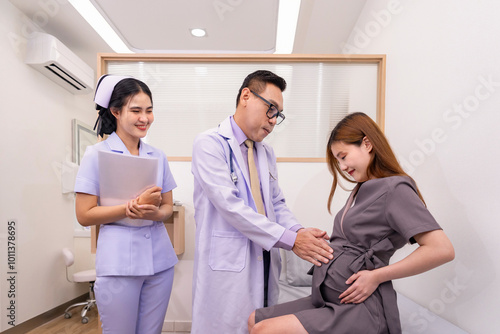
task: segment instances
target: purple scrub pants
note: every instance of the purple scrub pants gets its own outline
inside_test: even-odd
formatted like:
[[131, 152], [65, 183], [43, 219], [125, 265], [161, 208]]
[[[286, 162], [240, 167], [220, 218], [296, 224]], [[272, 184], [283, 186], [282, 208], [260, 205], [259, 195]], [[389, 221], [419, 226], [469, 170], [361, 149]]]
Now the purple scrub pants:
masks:
[[102, 324], [102, 334], [160, 334], [161, 332], [172, 288], [174, 272], [174, 267], [166, 270], [150, 276], [103, 276], [97, 277], [95, 284], [95, 293], [98, 310]]

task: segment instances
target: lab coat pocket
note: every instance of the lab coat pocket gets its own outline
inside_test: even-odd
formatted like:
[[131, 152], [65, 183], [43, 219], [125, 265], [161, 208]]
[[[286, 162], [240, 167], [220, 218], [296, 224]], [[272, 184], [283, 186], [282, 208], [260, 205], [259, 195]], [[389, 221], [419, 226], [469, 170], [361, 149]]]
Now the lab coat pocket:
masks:
[[248, 248], [248, 239], [238, 232], [214, 230], [212, 233], [209, 261], [209, 265], [213, 271], [224, 271], [241, 272], [245, 267]]

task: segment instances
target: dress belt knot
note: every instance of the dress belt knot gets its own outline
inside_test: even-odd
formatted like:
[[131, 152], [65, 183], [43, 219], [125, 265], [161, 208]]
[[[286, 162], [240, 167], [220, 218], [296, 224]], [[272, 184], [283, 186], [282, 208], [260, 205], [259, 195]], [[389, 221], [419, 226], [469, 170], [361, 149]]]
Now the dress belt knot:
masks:
[[382, 267], [387, 265], [388, 263], [377, 256], [378, 253], [383, 254], [390, 251], [394, 247], [392, 243], [388, 238], [384, 238], [375, 244], [370, 247], [372, 248], [365, 249], [349, 243], [343, 246], [346, 251], [351, 253], [357, 255], [357, 256], [352, 262], [349, 267], [354, 273], [358, 272], [364, 265], [367, 270], [371, 270]]

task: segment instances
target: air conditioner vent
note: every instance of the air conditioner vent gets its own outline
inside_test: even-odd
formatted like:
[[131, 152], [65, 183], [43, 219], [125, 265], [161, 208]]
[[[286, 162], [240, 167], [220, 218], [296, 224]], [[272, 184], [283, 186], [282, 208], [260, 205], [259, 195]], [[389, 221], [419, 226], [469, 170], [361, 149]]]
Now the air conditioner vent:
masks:
[[86, 86], [84, 85], [62, 69], [61, 69], [57, 64], [53, 63], [48, 66], [44, 67], [59, 77], [73, 87], [78, 90], [81, 90], [86, 88]]
[[74, 94], [83, 94], [92, 92], [94, 88], [94, 71], [68, 48], [53, 36], [45, 33], [35, 33], [33, 38], [28, 41], [26, 53], [25, 63], [30, 65], [55, 82]]

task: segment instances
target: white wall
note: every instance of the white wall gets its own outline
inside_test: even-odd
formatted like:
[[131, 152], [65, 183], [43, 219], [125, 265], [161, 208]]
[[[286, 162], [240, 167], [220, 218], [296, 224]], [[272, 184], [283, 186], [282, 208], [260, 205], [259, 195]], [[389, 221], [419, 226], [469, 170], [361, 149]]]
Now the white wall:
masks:
[[[75, 96], [23, 63], [25, 42], [29, 32], [27, 19], [8, 1], [0, 1], [0, 44], [1, 54], [0, 69], [2, 85], [1, 95], [2, 137], [0, 144], [0, 176], [1, 198], [0, 202], [1, 292], [1, 308], [0, 332], [9, 328], [6, 308], [11, 299], [6, 295], [9, 288], [6, 280], [7, 272], [7, 222], [13, 218], [17, 223], [16, 244], [16, 325], [34, 317], [86, 292], [87, 288], [66, 282], [64, 265], [61, 254], [62, 247], [75, 247], [73, 236], [74, 224], [74, 203], [71, 195], [62, 195], [59, 169], [64, 161], [71, 161], [71, 119], [76, 118], [87, 123], [93, 122], [95, 117], [91, 95]], [[80, 251], [89, 254], [88, 241], [75, 245]], [[82, 260], [90, 266], [92, 258], [77, 256], [77, 260]]]
[[[437, 313], [471, 333], [489, 333], [500, 325], [500, 319], [497, 314], [500, 289], [498, 274], [500, 267], [497, 236], [500, 231], [498, 220], [500, 216], [499, 196], [500, 180], [497, 176], [500, 165], [500, 145], [494, 135], [500, 122], [500, 45], [497, 40], [500, 35], [500, 3], [496, 1], [451, 0], [441, 1], [393, 1], [368, 1], [344, 49], [350, 53], [387, 54], [386, 131], [390, 141], [406, 168], [417, 181], [431, 211], [451, 239], [456, 249], [456, 261], [428, 273], [397, 281], [395, 285], [398, 291]], [[413, 319], [414, 327], [423, 331], [433, 319], [420, 314]], [[404, 256], [412, 248], [408, 248], [398, 256]]]

